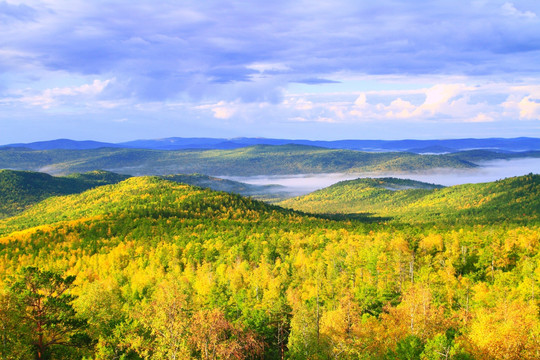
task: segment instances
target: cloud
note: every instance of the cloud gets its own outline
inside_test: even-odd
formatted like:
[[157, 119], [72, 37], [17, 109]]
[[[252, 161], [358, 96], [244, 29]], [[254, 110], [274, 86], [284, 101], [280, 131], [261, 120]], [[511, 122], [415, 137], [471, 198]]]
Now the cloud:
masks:
[[534, 12], [530, 11], [521, 11], [517, 9], [516, 8], [514, 4], [509, 2], [507, 2], [502, 5], [501, 9], [503, 13], [504, 14], [508, 16], [527, 18], [531, 19], [532, 18], [536, 18], [537, 16]]
[[[258, 132], [262, 127], [279, 129], [288, 119], [301, 118], [314, 124], [323, 119], [332, 119], [333, 124], [386, 123], [404, 124], [479, 121], [484, 113], [496, 123], [522, 118], [523, 122], [536, 120], [538, 94], [524, 89], [540, 82], [540, 1], [474, 1], [458, 7], [455, 1], [419, 2], [337, 0], [333, 2], [275, 1], [226, 2], [218, 1], [135, 1], [119, 0], [112, 2], [74, 0], [67, 2], [46, 0], [0, 1], [0, 72], [2, 115], [7, 119], [27, 111], [29, 106], [69, 111], [74, 108], [96, 108], [110, 119], [124, 117], [120, 112], [141, 111], [141, 117], [128, 116], [152, 128], [160, 118], [182, 117], [167, 104], [181, 104], [188, 124], [200, 129], [214, 129], [218, 119], [228, 119], [233, 133]], [[115, 79], [100, 89], [93, 79]], [[303, 101], [291, 99], [296, 88]], [[513, 90], [511, 83], [522, 88]], [[43, 113], [34, 116], [44, 119]]]
[[208, 109], [212, 111], [215, 118], [220, 119], [228, 119], [235, 115], [238, 110], [238, 106], [233, 103], [228, 103], [224, 101], [221, 101], [215, 104], [197, 106], [196, 108], [203, 110]]
[[522, 99], [518, 104], [520, 112], [520, 118], [525, 119], [531, 119], [540, 120], [540, 99], [535, 99], [528, 96]]
[[228, 119], [232, 117], [236, 112], [236, 109], [222, 102], [221, 102], [217, 104], [219, 105], [214, 107], [213, 106], [212, 110], [214, 113], [214, 117], [220, 119]]
[[540, 120], [540, 86], [536, 85], [530, 86], [518, 86], [512, 87], [512, 93], [508, 96], [507, 100], [500, 105], [505, 109], [507, 116], [515, 116], [523, 120]]
[[291, 82], [306, 84], [311, 85], [325, 84], [339, 83], [341, 82], [337, 81], [328, 79], [316, 78], [306, 78], [308, 79], [296, 80]]
[[408, 101], [403, 100], [399, 98], [390, 103], [390, 105], [384, 110], [387, 110], [385, 116], [389, 118], [408, 118], [412, 117], [416, 113], [422, 112], [417, 110], [421, 108], [416, 108], [413, 104]]
[[57, 106], [68, 98], [70, 103], [74, 102], [73, 98], [87, 99], [95, 97], [101, 93], [114, 79], [110, 79], [102, 81], [97, 79], [90, 84], [84, 84], [79, 86], [47, 89], [38, 94], [30, 95], [32, 94], [24, 94], [20, 97], [12, 98], [12, 101], [19, 102], [33, 106], [38, 106], [47, 109], [53, 106]]
[[367, 102], [367, 98], [365, 93], [361, 93], [356, 99], [353, 104], [357, 107], [361, 109], [366, 107], [368, 105]]
[[21, 4], [15, 5], [9, 3], [5, 1], [0, 1], [0, 23], [3, 22], [7, 23], [13, 21], [33, 21], [36, 15], [36, 10], [29, 6], [25, 4]]
[[[334, 83], [327, 75], [344, 70], [360, 74], [422, 74], [445, 73], [461, 74], [482, 72], [494, 75], [522, 71], [536, 72], [540, 68], [533, 53], [525, 54], [520, 51], [525, 45], [529, 51], [540, 51], [540, 25], [536, 22], [526, 24], [508, 23], [508, 17], [519, 16], [533, 20], [538, 5], [530, 3], [517, 9], [513, 3], [505, 3], [496, 12], [488, 2], [478, 2], [458, 10], [452, 1], [442, 1], [433, 6], [382, 0], [376, 4], [341, 0], [331, 6], [283, 2], [265, 3], [258, 1], [248, 3], [194, 2], [163, 2], [158, 5], [147, 0], [134, 2], [118, 1], [104, 6], [99, 2], [74, 1], [67, 3], [45, 2], [34, 9], [24, 5], [15, 6], [2, 2], [12, 16], [33, 20], [34, 25], [14, 30], [6, 29], [8, 37], [1, 41], [3, 49], [30, 54], [31, 60], [45, 71], [66, 71], [84, 75], [113, 76], [131, 84], [125, 95], [136, 96], [141, 100], [169, 99], [180, 96], [198, 97], [202, 93], [214, 93], [213, 86], [252, 81], [254, 74], [274, 77], [273, 86], [286, 87], [291, 81], [307, 84]], [[242, 99], [243, 86], [234, 86], [235, 96]], [[510, 67], [520, 63], [519, 69]]]
[[[366, 94], [362, 93], [356, 98], [350, 111], [350, 115], [358, 117], [385, 119], [406, 119], [427, 120], [431, 118], [439, 119], [443, 117], [450, 118], [468, 118], [463, 114], [478, 110], [478, 105], [473, 105], [468, 102], [468, 98], [471, 92], [478, 90], [473, 87], [467, 86], [464, 84], [437, 84], [432, 87], [410, 91], [391, 93], [393, 92], [383, 91], [379, 93], [389, 100], [388, 106], [382, 102], [374, 104], [368, 103]], [[412, 102], [401, 97], [393, 98], [394, 94], [400, 94], [406, 96], [416, 95], [424, 97], [424, 101], [417, 105]], [[372, 91], [370, 96], [376, 96], [378, 92]]]
[[287, 100], [286, 100], [282, 103], [287, 107], [292, 108], [294, 109], [303, 111], [308, 110], [312, 110], [313, 108], [313, 102], [310, 101], [303, 98], [292, 98]]
[[282, 72], [290, 70], [290, 68], [286, 65], [282, 63], [252, 63], [254, 64], [249, 64], [245, 66], [248, 69], [252, 69], [257, 71], [261, 73], [270, 72]]
[[489, 122], [493, 122], [494, 120], [495, 119], [491, 116], [483, 113], [480, 113], [475, 116], [475, 117], [465, 120], [465, 122], [480, 123]]

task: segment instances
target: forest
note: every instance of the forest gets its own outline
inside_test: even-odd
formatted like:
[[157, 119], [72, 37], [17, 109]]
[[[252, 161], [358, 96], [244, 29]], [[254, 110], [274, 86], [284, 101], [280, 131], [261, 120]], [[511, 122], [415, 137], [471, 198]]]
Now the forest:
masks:
[[378, 153], [316, 147], [303, 145], [288, 144], [276, 146], [259, 145], [229, 150], [213, 150], [187, 149], [174, 151], [121, 148], [103, 148], [79, 150], [54, 149], [44, 150], [36, 150], [8, 147], [0, 148], [0, 168], [44, 172], [56, 175], [63, 175], [91, 171], [98, 169], [137, 176], [199, 173], [214, 176], [228, 175], [235, 176], [347, 172], [407, 171], [413, 169], [417, 170], [438, 168], [461, 169], [475, 168], [475, 164], [455, 156], [445, 155], [424, 155], [402, 152], [382, 152]]
[[20, 184], [21, 193], [13, 199], [10, 212], [0, 222], [0, 359], [437, 359], [538, 359], [540, 355], [540, 268], [539, 175], [529, 175], [487, 183], [447, 187], [396, 179], [366, 179], [347, 182], [286, 202], [288, 209], [238, 195], [155, 177], [114, 178], [108, 174], [109, 183], [36, 198]]

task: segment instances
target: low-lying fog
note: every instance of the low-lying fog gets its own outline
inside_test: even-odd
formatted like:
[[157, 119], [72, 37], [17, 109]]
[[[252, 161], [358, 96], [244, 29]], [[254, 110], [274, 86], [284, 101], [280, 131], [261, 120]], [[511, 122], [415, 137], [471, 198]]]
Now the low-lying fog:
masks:
[[479, 168], [463, 170], [449, 169], [432, 170], [423, 172], [405, 173], [343, 173], [321, 174], [285, 175], [269, 176], [231, 177], [222, 177], [228, 179], [256, 185], [266, 185], [273, 184], [285, 186], [281, 191], [289, 192], [291, 196], [299, 196], [331, 185], [340, 181], [368, 177], [393, 177], [414, 180], [447, 186], [469, 183], [489, 182], [509, 177], [524, 175], [531, 173], [540, 173], [540, 158], [524, 158], [526, 159], [488, 161], [479, 163]]

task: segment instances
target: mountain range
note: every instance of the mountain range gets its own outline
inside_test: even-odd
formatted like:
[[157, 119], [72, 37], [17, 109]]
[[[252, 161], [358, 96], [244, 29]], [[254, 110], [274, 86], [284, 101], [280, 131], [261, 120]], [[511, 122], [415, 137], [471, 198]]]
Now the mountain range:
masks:
[[79, 141], [67, 139], [61, 139], [28, 143], [17, 143], [4, 145], [0, 147], [26, 148], [36, 150], [66, 149], [81, 150], [96, 149], [106, 147], [140, 149], [168, 150], [203, 149], [215, 149], [228, 150], [257, 145], [282, 145], [291, 144], [315, 146], [326, 148], [376, 152], [397, 151], [404, 151], [416, 153], [431, 153], [438, 154], [455, 152], [474, 149], [484, 149], [503, 152], [508, 151], [512, 152], [540, 150], [540, 139], [527, 137], [513, 138], [493, 138], [477, 139], [473, 138], [459, 139], [417, 140], [412, 139], [404, 140], [338, 140], [332, 141], [293, 139], [254, 138], [242, 137], [229, 139], [223, 138], [193, 138], [171, 137], [160, 139], [138, 140], [116, 143], [112, 143], [92, 141]]
[[[364, 152], [340, 149], [333, 149], [304, 145], [290, 144], [286, 145], [257, 145], [229, 150], [207, 150], [203, 149], [179, 150], [159, 150], [115, 148], [80, 149], [76, 150], [62, 149], [39, 150], [11, 147], [0, 149], [0, 168], [46, 172], [55, 175], [85, 172], [96, 170], [103, 170], [132, 175], [159, 175], [199, 173], [212, 176], [245, 176], [291, 174], [314, 174], [318, 173], [404, 171], [444, 168], [460, 169], [473, 168], [477, 165], [454, 154], [425, 155], [403, 152]], [[533, 156], [527, 153], [512, 153], [521, 156]], [[497, 153], [497, 156], [506, 156], [506, 154]]]

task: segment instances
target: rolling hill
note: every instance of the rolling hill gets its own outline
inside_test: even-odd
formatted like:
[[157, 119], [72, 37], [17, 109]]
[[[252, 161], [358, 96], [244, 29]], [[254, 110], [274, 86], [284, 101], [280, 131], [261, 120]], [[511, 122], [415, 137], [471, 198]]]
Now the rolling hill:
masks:
[[[50, 327], [37, 332], [25, 301], [36, 297], [67, 308], [51, 330], [64, 329], [67, 324], [83, 324], [74, 338], [65, 330], [48, 350], [57, 358], [121, 358], [139, 360], [151, 357], [204, 358], [204, 350], [215, 358], [233, 356], [241, 360], [261, 356], [267, 359], [340, 358], [344, 353], [369, 359], [407, 358], [412, 351], [420, 357], [437, 358], [445, 350], [462, 359], [490, 359], [494, 348], [502, 349], [500, 358], [534, 359], [540, 347], [536, 340], [540, 324], [534, 298], [539, 285], [536, 275], [539, 267], [536, 257], [540, 248], [538, 213], [539, 175], [531, 175], [492, 183], [442, 188], [435, 185], [396, 179], [368, 179], [334, 185], [335, 194], [365, 191], [365, 200], [376, 199], [373, 206], [385, 202], [398, 215], [411, 210], [442, 220], [420, 225], [415, 215], [404, 222], [368, 223], [346, 218], [338, 221], [304, 214], [232, 194], [195, 187], [155, 177], [132, 177], [115, 184], [100, 186], [78, 194], [51, 197], [14, 216], [0, 220], [0, 317], [1, 327], [0, 358], [10, 358], [16, 352], [31, 359], [36, 337], [51, 338]], [[42, 279], [71, 279], [67, 302], [59, 302], [53, 289], [63, 282]], [[499, 346], [507, 333], [513, 334], [514, 347]], [[451, 222], [461, 209], [472, 221]], [[56, 307], [43, 310], [54, 320]], [[82, 174], [73, 177], [101, 177]]]
[[[128, 175], [122, 175], [105, 171], [92, 171], [84, 173], [76, 173], [61, 177], [38, 172], [7, 170], [0, 170], [0, 218], [11, 216], [23, 211], [32, 205], [49, 197], [80, 193], [94, 187], [117, 183], [131, 177]], [[178, 174], [162, 176], [163, 179], [186, 184], [208, 188], [219, 191], [234, 193], [259, 199], [281, 200], [287, 196], [282, 187], [277, 185], [260, 186], [247, 184], [235, 181], [212, 177], [200, 174]]]
[[[134, 217], [141, 216], [162, 217], [203, 218], [210, 215], [214, 216], [216, 211], [221, 212], [219, 207], [237, 203], [252, 206], [256, 209], [274, 209], [274, 208], [238, 195], [230, 194], [192, 186], [177, 182], [165, 180], [158, 177], [132, 177], [116, 184], [101, 186], [80, 194], [50, 197], [30, 208], [21, 214], [5, 219], [0, 224], [0, 234], [11, 232], [14, 228], [18, 229], [81, 219], [106, 217], [116, 221], [117, 217]], [[249, 208], [245, 208], [246, 214], [237, 216], [240, 221], [249, 221]], [[229, 216], [227, 210], [223, 216]]]
[[476, 167], [473, 163], [445, 155], [421, 155], [410, 153], [368, 153], [349, 150], [338, 150], [300, 145], [282, 145], [278, 146], [258, 145], [232, 150], [202, 150], [168, 151], [106, 148], [83, 150], [31, 150], [19, 148], [8, 148], [0, 149], [0, 168], [46, 172], [52, 174], [65, 174], [103, 169], [109, 171], [133, 175], [163, 175], [183, 173], [199, 173], [215, 176], [224, 175], [235, 176], [347, 172], [407, 171], [440, 168], [469, 168]]
[[540, 214], [540, 175], [530, 175], [511, 178], [489, 183], [467, 184], [443, 188], [439, 186], [412, 181], [389, 178], [373, 179], [360, 179], [341, 182], [307, 195], [282, 201], [278, 205], [307, 212], [329, 214], [349, 214], [368, 213], [378, 216], [394, 218], [401, 221], [426, 222], [453, 221], [462, 221], [482, 223], [497, 221], [523, 222], [538, 221]]
[[77, 193], [99, 186], [116, 183], [126, 179], [128, 176], [102, 171], [94, 171], [82, 174], [74, 174], [67, 177], [56, 177], [43, 173], [24, 171], [0, 170], [0, 218], [10, 216], [22, 211], [35, 203], [52, 196], [65, 195]]

